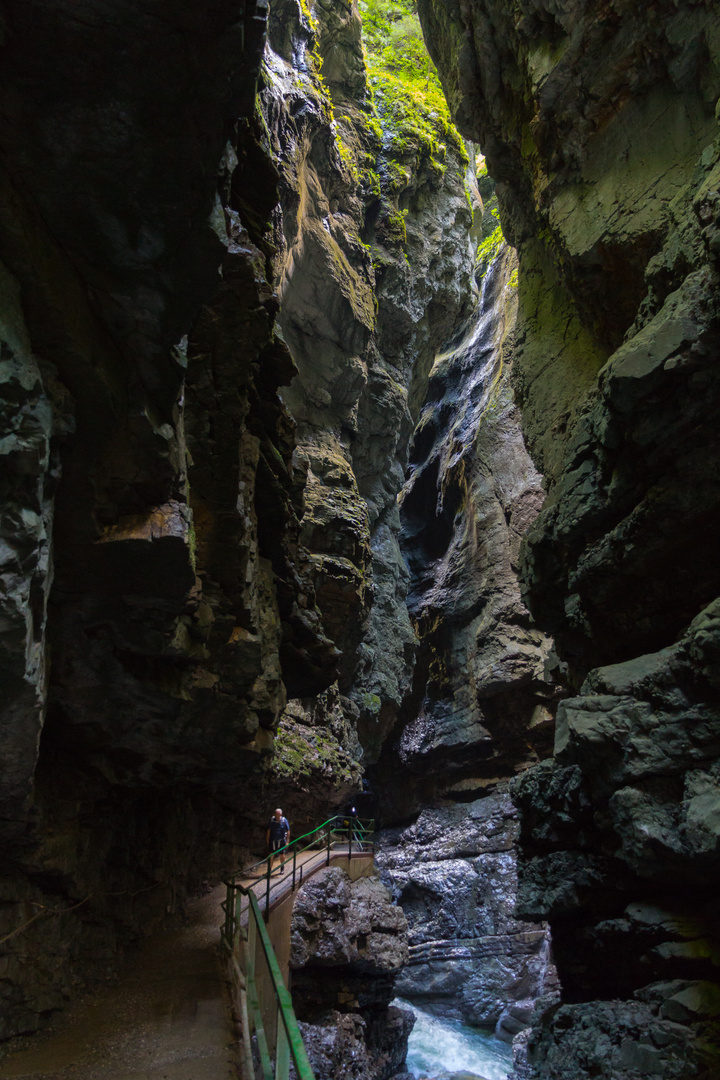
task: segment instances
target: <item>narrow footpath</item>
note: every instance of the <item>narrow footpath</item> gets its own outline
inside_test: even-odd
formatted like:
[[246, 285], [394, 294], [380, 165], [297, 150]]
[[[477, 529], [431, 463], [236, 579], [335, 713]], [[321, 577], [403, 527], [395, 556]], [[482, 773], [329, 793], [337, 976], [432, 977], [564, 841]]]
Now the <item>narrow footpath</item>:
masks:
[[237, 1080], [237, 1041], [230, 1015], [229, 1000], [218, 945], [225, 887], [221, 886], [188, 905], [188, 923], [181, 928], [152, 936], [128, 957], [116, 982], [90, 994], [57, 1017], [51, 1028], [33, 1040], [32, 1047], [9, 1055], [0, 1065], [0, 1078], [31, 1078], [35, 1080]]
[[[238, 1080], [240, 1035], [231, 1015], [229, 992], [219, 946], [226, 886], [221, 885], [189, 904], [185, 926], [151, 936], [129, 955], [116, 981], [90, 994], [58, 1015], [50, 1027], [0, 1062], [0, 1080], [210, 1080]], [[307, 851], [297, 857], [295, 887], [326, 865], [326, 851]], [[277, 905], [292, 889], [292, 860], [281, 875], [276, 868], [271, 880], [270, 905]], [[265, 877], [242, 879], [242, 885], [251, 885], [264, 911], [267, 885]]]

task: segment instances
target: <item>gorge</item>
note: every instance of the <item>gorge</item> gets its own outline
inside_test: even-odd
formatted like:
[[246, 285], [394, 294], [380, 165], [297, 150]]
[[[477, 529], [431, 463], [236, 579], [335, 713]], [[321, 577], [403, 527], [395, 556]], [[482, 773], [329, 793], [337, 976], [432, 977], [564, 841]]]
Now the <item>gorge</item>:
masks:
[[[711, 0], [417, 0], [428, 62], [409, 0], [211, 0], [0, 0], [0, 298], [2, 739], [0, 743], [0, 1040], [38, 1031], [67, 1003], [111, 974], [131, 943], [182, 912], [185, 900], [262, 850], [268, 813], [281, 804], [298, 834], [356, 799], [381, 826], [376, 865], [407, 919], [407, 945], [388, 961], [404, 997], [512, 1041], [516, 1080], [711, 1080], [719, 1075], [720, 966], [715, 894], [720, 876], [720, 373], [720, 143], [720, 6]], [[371, 932], [401, 935], [401, 911], [373, 894]], [[311, 950], [298, 947], [296, 985], [313, 1024]], [[335, 1024], [355, 1036], [370, 1020], [334, 1002]], [[383, 1043], [377, 1080], [397, 1076], [403, 1061]], [[352, 977], [362, 983], [373, 964], [362, 958]]]

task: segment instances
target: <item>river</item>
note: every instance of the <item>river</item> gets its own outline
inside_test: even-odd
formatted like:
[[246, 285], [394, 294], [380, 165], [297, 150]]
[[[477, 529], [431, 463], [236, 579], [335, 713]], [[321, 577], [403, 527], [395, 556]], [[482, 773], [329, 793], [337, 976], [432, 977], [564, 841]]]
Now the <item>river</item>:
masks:
[[407, 1061], [407, 1069], [416, 1078], [424, 1076], [432, 1078], [454, 1073], [462, 1073], [485, 1080], [505, 1080], [512, 1066], [512, 1051], [510, 1046], [489, 1035], [456, 1021], [437, 1018], [406, 1001], [398, 1000], [397, 1004], [412, 1011], [417, 1020], [409, 1041]]

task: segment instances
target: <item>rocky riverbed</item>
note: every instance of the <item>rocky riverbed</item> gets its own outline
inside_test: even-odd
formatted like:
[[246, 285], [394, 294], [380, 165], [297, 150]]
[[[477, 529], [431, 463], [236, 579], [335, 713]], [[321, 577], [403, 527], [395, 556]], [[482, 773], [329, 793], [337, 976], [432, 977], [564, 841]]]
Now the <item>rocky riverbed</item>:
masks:
[[550, 937], [546, 923], [526, 921], [516, 918], [518, 813], [504, 788], [473, 802], [424, 811], [412, 826], [384, 831], [378, 838], [376, 866], [408, 919], [408, 962], [397, 980], [399, 994], [437, 1016], [460, 1020], [496, 1033], [499, 1038], [509, 1041], [528, 1024], [537, 998], [557, 991], [557, 980], [550, 954]]

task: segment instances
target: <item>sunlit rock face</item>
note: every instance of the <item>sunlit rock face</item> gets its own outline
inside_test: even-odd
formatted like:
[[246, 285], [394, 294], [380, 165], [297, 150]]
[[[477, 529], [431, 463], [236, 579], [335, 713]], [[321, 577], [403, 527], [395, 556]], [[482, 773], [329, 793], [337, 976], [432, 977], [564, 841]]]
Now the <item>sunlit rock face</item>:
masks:
[[[720, 390], [715, 360], [720, 327], [717, 264], [718, 147], [715, 108], [718, 96], [717, 5], [503, 4], [485, 0], [464, 4], [420, 0], [426, 36], [463, 134], [480, 142], [498, 186], [502, 221], [519, 254], [518, 318], [512, 375], [529, 451], [545, 479], [548, 496], [523, 545], [521, 567], [524, 597], [540, 629], [553, 634], [575, 693], [559, 708], [554, 761], [541, 764], [515, 782], [527, 860], [521, 875], [519, 913], [536, 919], [549, 915], [567, 1005], [538, 1023], [520, 1066], [526, 1076], [559, 1077], [714, 1076], [710, 1047], [716, 1043], [717, 950], [715, 920], [705, 905], [717, 879], [715, 840], [720, 711], [714, 665], [720, 641], [715, 606], [720, 583], [715, 552], [718, 539], [717, 437]], [[583, 1002], [605, 1001], [596, 1015]]]
[[413, 689], [374, 774], [387, 818], [402, 819], [439, 796], [467, 800], [491, 790], [499, 777], [509, 776], [550, 752], [553, 717], [561, 687], [555, 681], [550, 640], [535, 624], [519, 592], [518, 565], [521, 540], [543, 504], [543, 483], [525, 447], [511, 384], [512, 350], [517, 312], [517, 265], [513, 251], [503, 244], [491, 260], [479, 262], [474, 312], [434, 361], [425, 402], [413, 438], [406, 483], [401, 494], [402, 547], [411, 573], [408, 606], [420, 638]]
[[[275, 266], [281, 304], [280, 327], [299, 370], [282, 397], [297, 424], [295, 465], [305, 476], [300, 538], [310, 555], [313, 583], [326, 632], [340, 649], [339, 684], [359, 709], [358, 730], [366, 762], [376, 758], [411, 683], [416, 640], [405, 603], [409, 577], [399, 546], [397, 497], [402, 485], [410, 440], [436, 351], [450, 334], [469, 301], [472, 251], [468, 234], [472, 218], [464, 186], [465, 153], [457, 134], [429, 149], [409, 127], [398, 139], [379, 97], [373, 102], [367, 84], [358, 9], [318, 3], [310, 17], [295, 3], [271, 4], [268, 50], [260, 100], [279, 177], [280, 206], [274, 217]], [[313, 49], [321, 59], [322, 83], [315, 65]]]

